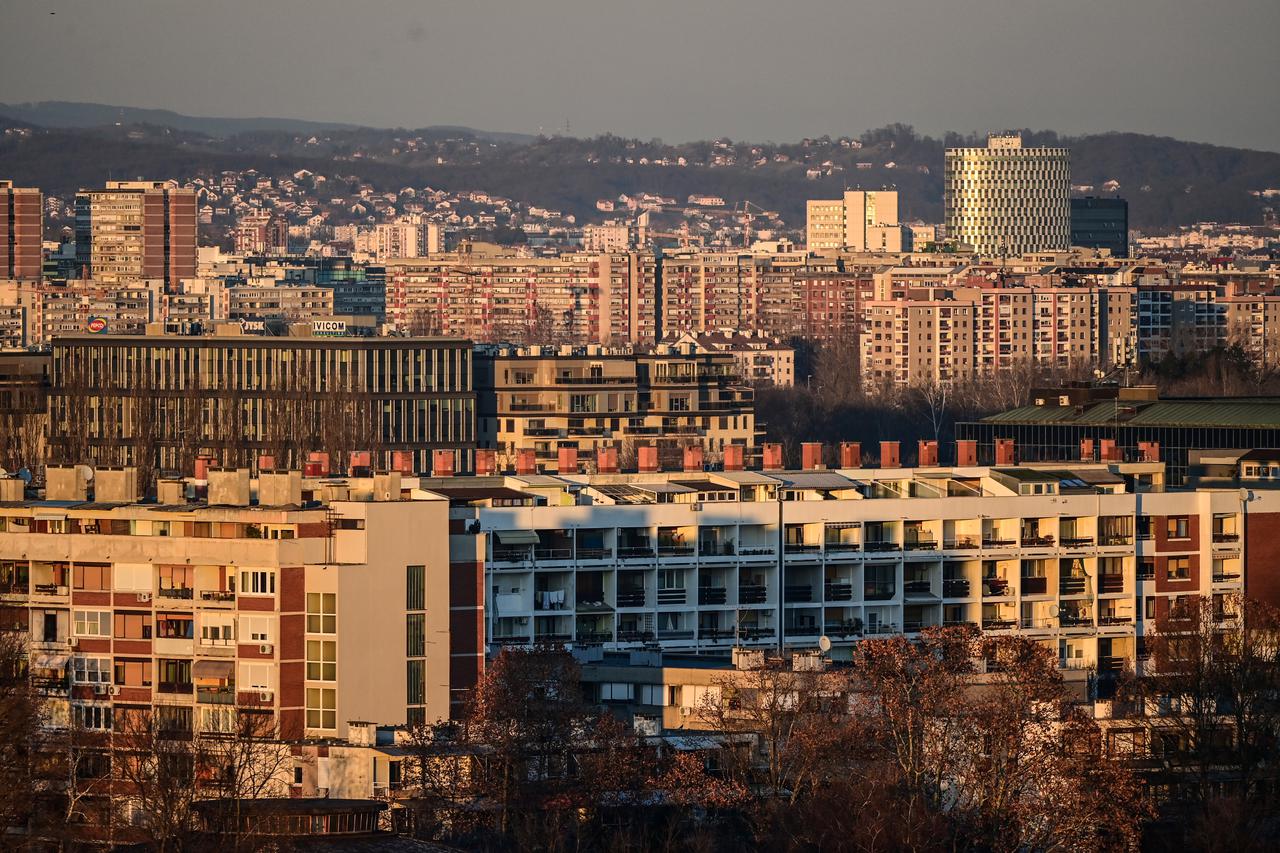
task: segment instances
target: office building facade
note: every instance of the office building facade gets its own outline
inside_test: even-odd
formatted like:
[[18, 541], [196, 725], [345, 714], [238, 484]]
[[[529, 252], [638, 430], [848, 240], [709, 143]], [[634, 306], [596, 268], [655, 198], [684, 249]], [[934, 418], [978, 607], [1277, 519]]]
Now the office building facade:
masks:
[[75, 206], [76, 257], [84, 277], [111, 284], [159, 280], [168, 288], [174, 288], [179, 280], [196, 276], [197, 204], [195, 191], [181, 188], [173, 181], [110, 181], [102, 190], [82, 190], [76, 195]]
[[1124, 258], [1129, 256], [1128, 224], [1128, 201], [1118, 198], [1083, 197], [1070, 199], [1071, 230], [1071, 246], [1109, 250], [1112, 257]]
[[1024, 147], [1019, 135], [992, 135], [985, 148], [957, 148], [945, 150], [944, 203], [947, 238], [988, 257], [1017, 256], [1027, 252], [1064, 251], [1070, 246], [1070, 152], [1067, 148]]

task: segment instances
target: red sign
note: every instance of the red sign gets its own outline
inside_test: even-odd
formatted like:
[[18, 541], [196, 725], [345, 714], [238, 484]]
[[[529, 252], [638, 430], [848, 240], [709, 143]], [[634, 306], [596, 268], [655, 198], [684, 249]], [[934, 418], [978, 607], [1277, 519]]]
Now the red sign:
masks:
[[99, 317], [90, 317], [87, 322], [86, 327], [89, 332], [95, 334], [107, 332], [108, 325], [106, 319]]

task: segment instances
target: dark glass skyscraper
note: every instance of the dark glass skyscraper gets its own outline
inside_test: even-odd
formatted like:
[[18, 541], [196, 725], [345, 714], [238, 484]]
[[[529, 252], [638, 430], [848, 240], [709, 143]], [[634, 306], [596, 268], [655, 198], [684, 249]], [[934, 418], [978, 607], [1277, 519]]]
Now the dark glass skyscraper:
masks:
[[1126, 200], [1118, 198], [1083, 197], [1070, 199], [1071, 246], [1110, 249], [1112, 257], [1128, 257], [1128, 204]]

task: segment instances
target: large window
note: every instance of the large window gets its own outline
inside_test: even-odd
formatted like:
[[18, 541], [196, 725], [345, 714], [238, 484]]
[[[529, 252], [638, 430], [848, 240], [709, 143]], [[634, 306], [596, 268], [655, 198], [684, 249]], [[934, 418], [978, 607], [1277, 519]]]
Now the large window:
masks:
[[152, 683], [152, 662], [148, 659], [135, 660], [131, 659], [116, 659], [114, 667], [114, 682], [118, 685], [133, 687], [150, 687]]
[[336, 681], [336, 642], [329, 640], [306, 640], [306, 664], [307, 680]]
[[336, 690], [329, 688], [314, 688], [308, 687], [306, 691], [306, 724], [308, 728], [319, 729], [336, 729]]
[[425, 565], [411, 565], [406, 567], [406, 610], [425, 610]]
[[74, 612], [74, 632], [76, 636], [87, 637], [110, 637], [111, 615], [109, 611], [78, 611]]
[[114, 615], [114, 638], [119, 639], [152, 639], [152, 618], [150, 613], [137, 613], [117, 611]]
[[332, 634], [336, 633], [336, 593], [307, 593], [306, 598], [307, 633]]
[[110, 683], [112, 676], [112, 666], [110, 658], [102, 657], [78, 657], [74, 658], [72, 667], [73, 679], [76, 683], [87, 684], [105, 684]]
[[73, 585], [75, 589], [93, 591], [111, 591], [111, 573], [109, 564], [76, 564], [73, 569]]
[[1176, 516], [1167, 518], [1167, 539], [1186, 539], [1189, 537], [1188, 528], [1188, 517], [1184, 516]]
[[240, 574], [239, 587], [239, 595], [274, 595], [276, 591], [276, 583], [275, 572], [264, 570], [242, 570]]

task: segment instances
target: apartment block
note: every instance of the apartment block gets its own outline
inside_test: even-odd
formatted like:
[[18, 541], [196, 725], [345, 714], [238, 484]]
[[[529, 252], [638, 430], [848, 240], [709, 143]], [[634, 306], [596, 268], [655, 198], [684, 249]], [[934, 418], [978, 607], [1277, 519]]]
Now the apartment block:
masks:
[[806, 207], [806, 248], [811, 252], [838, 252], [843, 251], [900, 253], [911, 249], [910, 231], [899, 224], [898, 193], [890, 190], [874, 191], [846, 190], [841, 200], [808, 200]]
[[509, 476], [423, 484], [451, 498], [454, 519], [479, 528], [485, 538], [486, 638], [490, 648], [550, 642], [615, 650], [657, 648], [667, 651], [726, 652], [732, 648], [815, 648], [825, 635], [839, 659], [862, 637], [917, 632], [930, 625], [974, 625], [986, 632], [1025, 635], [1053, 649], [1063, 667], [1119, 672], [1144, 655], [1143, 638], [1150, 622], [1197, 597], [1240, 593], [1253, 572], [1270, 573], [1269, 565], [1249, 562], [1245, 548], [1275, 532], [1278, 502], [1266, 493], [1245, 508], [1239, 489], [1163, 490], [1160, 463], [1022, 465], [896, 468], [888, 451], [889, 467], [605, 475]]
[[598, 449], [611, 448], [628, 462], [645, 447], [678, 465], [685, 447], [696, 446], [718, 460], [728, 446], [755, 447], [754, 394], [740, 376], [737, 358], [729, 353], [699, 351], [695, 345], [663, 345], [641, 352], [603, 348], [480, 347], [475, 354], [479, 444], [513, 460], [526, 450], [532, 454], [530, 465], [555, 470], [592, 462]]
[[81, 265], [84, 277], [108, 283], [126, 283], [152, 279], [162, 280], [168, 288], [175, 286], [180, 279], [196, 276], [197, 210], [196, 191], [180, 188], [175, 181], [109, 181], [102, 190], [80, 190], [75, 199], [75, 234], [77, 262]]
[[1024, 147], [1019, 135], [991, 135], [985, 148], [956, 148], [945, 150], [944, 201], [947, 238], [989, 257], [1019, 255], [1027, 252], [1062, 251], [1070, 246], [1070, 152], [1067, 148]]
[[[269, 472], [252, 481], [247, 470], [211, 469], [199, 479], [166, 481], [158, 502], [138, 503], [136, 472], [129, 469], [100, 470], [87, 482], [81, 469], [50, 467], [44, 499], [23, 498], [20, 480], [2, 480], [7, 495], [0, 513], [0, 628], [27, 637], [32, 684], [45, 696], [53, 723], [109, 732], [123, 716], [145, 712], [165, 730], [208, 733], [235, 732], [237, 717], [259, 715], [283, 740], [344, 737], [350, 720], [375, 720], [394, 725], [449, 717], [451, 680], [463, 667], [450, 648], [450, 539], [444, 535], [405, 536], [405, 531], [446, 531], [448, 502], [422, 492], [404, 498], [398, 474], [320, 482], [293, 472]], [[475, 671], [461, 675], [474, 685]]]
[[42, 194], [39, 189], [16, 187], [11, 180], [0, 180], [0, 280], [6, 279], [27, 281], [40, 279], [42, 274], [42, 242], [43, 208]]

